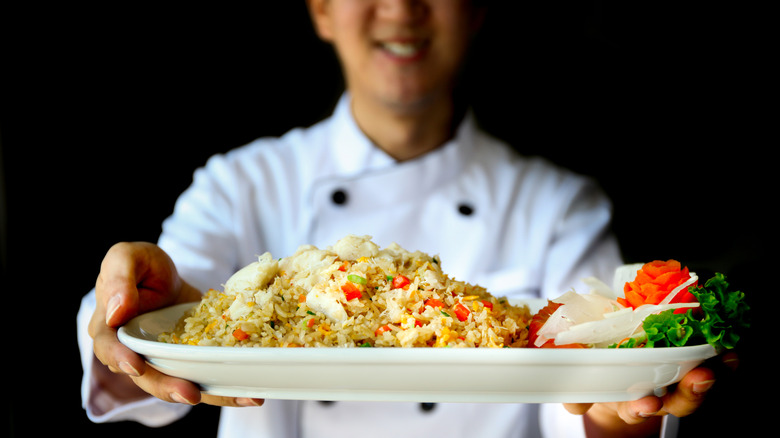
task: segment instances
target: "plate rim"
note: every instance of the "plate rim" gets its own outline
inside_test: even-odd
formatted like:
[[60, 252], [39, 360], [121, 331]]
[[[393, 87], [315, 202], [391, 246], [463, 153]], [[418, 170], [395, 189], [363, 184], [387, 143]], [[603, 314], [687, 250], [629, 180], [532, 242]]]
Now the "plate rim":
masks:
[[[137, 353], [148, 358], [183, 359], [194, 362], [216, 363], [229, 362], [271, 362], [305, 360], [317, 360], [332, 363], [360, 363], [383, 362], [389, 360], [413, 363], [420, 360], [450, 362], [472, 361], [478, 363], [489, 361], [501, 363], [534, 364], [550, 364], [571, 363], [573, 359], [582, 364], [615, 364], [637, 362], [663, 363], [696, 360], [705, 360], [718, 354], [710, 344], [677, 347], [618, 349], [600, 348], [578, 349], [498, 348], [436, 348], [432, 347], [394, 348], [329, 347], [313, 348], [195, 346], [160, 342], [143, 336], [143, 323], [161, 315], [181, 313], [188, 308], [195, 306], [197, 301], [170, 306], [137, 316], [118, 329], [117, 335], [120, 342]], [[524, 303], [531, 300], [516, 300]], [[157, 334], [146, 332], [150, 336]]]

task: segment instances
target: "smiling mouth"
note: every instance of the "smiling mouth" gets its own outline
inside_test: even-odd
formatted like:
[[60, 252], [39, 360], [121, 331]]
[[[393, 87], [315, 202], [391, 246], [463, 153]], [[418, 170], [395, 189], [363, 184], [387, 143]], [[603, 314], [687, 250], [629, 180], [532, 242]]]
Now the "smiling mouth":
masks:
[[395, 41], [381, 42], [379, 45], [382, 49], [393, 56], [401, 58], [412, 58], [422, 53], [427, 46], [427, 40], [420, 40], [422, 41], [404, 42]]

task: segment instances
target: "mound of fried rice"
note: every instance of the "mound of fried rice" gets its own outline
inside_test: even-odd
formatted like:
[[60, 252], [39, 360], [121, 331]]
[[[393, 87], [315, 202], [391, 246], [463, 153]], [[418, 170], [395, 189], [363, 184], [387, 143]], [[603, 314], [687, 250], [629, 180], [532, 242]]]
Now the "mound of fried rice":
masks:
[[210, 346], [289, 347], [523, 347], [527, 344], [527, 327], [530, 316], [529, 307], [510, 304], [507, 299], [493, 296], [481, 287], [452, 279], [442, 271], [440, 259], [418, 251], [410, 252], [393, 243], [382, 250], [367, 236], [349, 235], [324, 250], [310, 245], [301, 246], [292, 256], [275, 260], [266, 252], [254, 262], [235, 273], [224, 285], [223, 291], [209, 290], [200, 303], [183, 316], [173, 331], [159, 335], [160, 342]]

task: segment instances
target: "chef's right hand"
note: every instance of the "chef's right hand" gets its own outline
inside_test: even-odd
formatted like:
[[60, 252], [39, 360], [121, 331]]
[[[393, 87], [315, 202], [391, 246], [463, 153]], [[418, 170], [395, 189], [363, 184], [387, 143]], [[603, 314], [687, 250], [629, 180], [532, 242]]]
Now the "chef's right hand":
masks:
[[117, 329], [137, 315], [171, 305], [201, 300], [201, 293], [180, 278], [172, 261], [164, 251], [154, 244], [137, 242], [133, 243], [119, 243], [111, 247], [103, 260], [96, 284], [96, 309], [89, 323], [89, 335], [93, 338], [95, 358], [104, 366], [97, 366], [95, 375], [102, 386], [112, 393], [114, 397], [128, 401], [138, 399], [149, 394], [165, 401], [190, 404], [204, 403], [221, 406], [257, 406], [263, 403], [262, 399], [219, 397], [201, 393], [197, 385], [191, 382], [166, 375], [147, 365], [144, 359], [118, 341]]

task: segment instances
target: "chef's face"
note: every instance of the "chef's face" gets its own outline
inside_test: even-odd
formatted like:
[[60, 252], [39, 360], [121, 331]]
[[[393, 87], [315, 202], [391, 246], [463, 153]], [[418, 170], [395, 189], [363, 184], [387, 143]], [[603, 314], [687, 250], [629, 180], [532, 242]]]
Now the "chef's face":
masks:
[[436, 98], [450, 98], [456, 76], [464, 60], [471, 38], [481, 21], [481, 12], [477, 12], [469, 0], [309, 0], [314, 23], [321, 38], [332, 43], [340, 59], [348, 90], [357, 98], [368, 98], [384, 104], [404, 108], [417, 108]]

